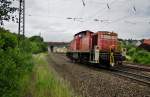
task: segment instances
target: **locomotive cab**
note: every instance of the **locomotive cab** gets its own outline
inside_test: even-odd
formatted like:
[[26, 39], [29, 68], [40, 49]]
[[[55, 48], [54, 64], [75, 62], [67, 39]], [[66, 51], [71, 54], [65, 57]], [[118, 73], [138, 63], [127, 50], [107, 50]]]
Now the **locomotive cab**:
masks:
[[121, 52], [118, 48], [117, 46], [119, 45], [118, 42], [117, 38], [117, 34], [113, 32], [101, 31], [98, 32], [94, 34], [93, 33], [92, 42], [92, 53], [93, 53], [91, 57], [93, 62], [93, 63], [97, 63], [112, 67], [114, 66], [122, 63], [122, 56]]

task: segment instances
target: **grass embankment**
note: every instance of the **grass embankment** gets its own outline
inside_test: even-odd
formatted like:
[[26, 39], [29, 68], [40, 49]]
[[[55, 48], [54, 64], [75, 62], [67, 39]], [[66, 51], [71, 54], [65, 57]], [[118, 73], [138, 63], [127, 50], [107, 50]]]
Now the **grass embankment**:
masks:
[[29, 89], [28, 88], [29, 92], [28, 95], [32, 95], [32, 97], [72, 97], [72, 92], [68, 86], [66, 82], [59, 78], [55, 71], [49, 66], [47, 61], [46, 58], [47, 54], [39, 54], [34, 56], [35, 64], [33, 71], [32, 79], [30, 80], [32, 80], [30, 84]]

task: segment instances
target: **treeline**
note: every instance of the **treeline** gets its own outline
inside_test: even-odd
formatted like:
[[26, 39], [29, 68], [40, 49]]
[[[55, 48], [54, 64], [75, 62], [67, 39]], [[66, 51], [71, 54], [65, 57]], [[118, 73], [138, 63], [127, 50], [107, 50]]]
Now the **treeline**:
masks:
[[[43, 52], [47, 50], [47, 47], [43, 40], [44, 39], [38, 36], [34, 36], [30, 38], [24, 38], [21, 36], [15, 35], [17, 34], [10, 33], [10, 31], [3, 29], [5, 28], [0, 28], [0, 97], [21, 97], [23, 94], [25, 85], [24, 87], [24, 77], [30, 74], [31, 74], [34, 63], [32, 59], [32, 55], [38, 53]], [[18, 36], [20, 40], [19, 41], [18, 43]], [[18, 44], [19, 42], [19, 46]]]
[[130, 44], [126, 46], [127, 50], [128, 59], [127, 57], [128, 61], [135, 63], [143, 64], [147, 65], [145, 64], [150, 65], [150, 59], [149, 61], [150, 57], [150, 52], [147, 51], [141, 48], [135, 47], [134, 45], [130, 45]]
[[127, 57], [126, 55], [127, 61], [134, 63], [142, 64], [146, 65], [150, 65], [150, 59], [149, 61], [150, 57], [150, 52], [149, 52], [146, 50], [142, 48], [138, 47], [133, 44], [132, 45], [132, 41], [127, 44], [126, 45], [125, 41], [121, 41], [122, 47], [127, 49]]

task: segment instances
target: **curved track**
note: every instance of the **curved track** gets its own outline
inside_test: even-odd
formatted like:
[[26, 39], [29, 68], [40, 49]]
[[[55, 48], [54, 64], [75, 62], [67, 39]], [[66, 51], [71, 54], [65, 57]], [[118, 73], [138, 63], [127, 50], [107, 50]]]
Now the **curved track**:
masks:
[[135, 65], [123, 63], [126, 65], [122, 65], [122, 67], [127, 68], [138, 70], [143, 71], [150, 72], [150, 67], [149, 66], [145, 66]]
[[150, 77], [145, 75], [134, 73], [136, 72], [131, 72], [126, 70], [116, 69], [111, 69], [111, 72], [114, 74], [124, 77], [137, 81], [147, 85], [150, 86]]
[[[97, 65], [96, 68], [92, 68], [96, 66], [90, 66], [90, 68], [91, 68], [98, 71], [101, 69], [102, 69], [106, 72], [109, 72], [115, 75], [117, 75], [123, 77], [128, 78], [134, 81], [139, 82], [144, 85], [146, 85], [150, 87], [150, 76], [145, 75], [142, 73], [141, 72], [141, 71], [150, 72], [146, 70], [149, 70], [147, 69], [143, 69], [143, 66], [142, 68], [138, 67], [133, 68], [135, 67], [132, 66], [128, 66], [124, 65], [119, 68], [113, 68], [109, 69], [105, 68], [97, 68]], [[68, 57], [67, 59], [64, 55], [62, 56], [61, 57], [61, 58], [68, 61]]]

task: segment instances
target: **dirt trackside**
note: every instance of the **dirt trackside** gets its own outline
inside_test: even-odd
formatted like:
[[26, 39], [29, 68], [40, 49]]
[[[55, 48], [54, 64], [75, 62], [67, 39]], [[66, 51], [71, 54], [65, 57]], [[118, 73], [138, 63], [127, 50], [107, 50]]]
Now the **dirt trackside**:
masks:
[[105, 72], [102, 70], [97, 71], [93, 69], [86, 66], [81, 65], [72, 63], [63, 55], [61, 54], [50, 54], [48, 58], [48, 60], [52, 65], [58, 74], [64, 78], [64, 79], [69, 81], [71, 85], [75, 90], [77, 94], [81, 95], [84, 97], [150, 97], [150, 87], [141, 85], [137, 84], [139, 83], [134, 83], [134, 82], [128, 79], [123, 78], [118, 76], [116, 76], [108, 72]]

